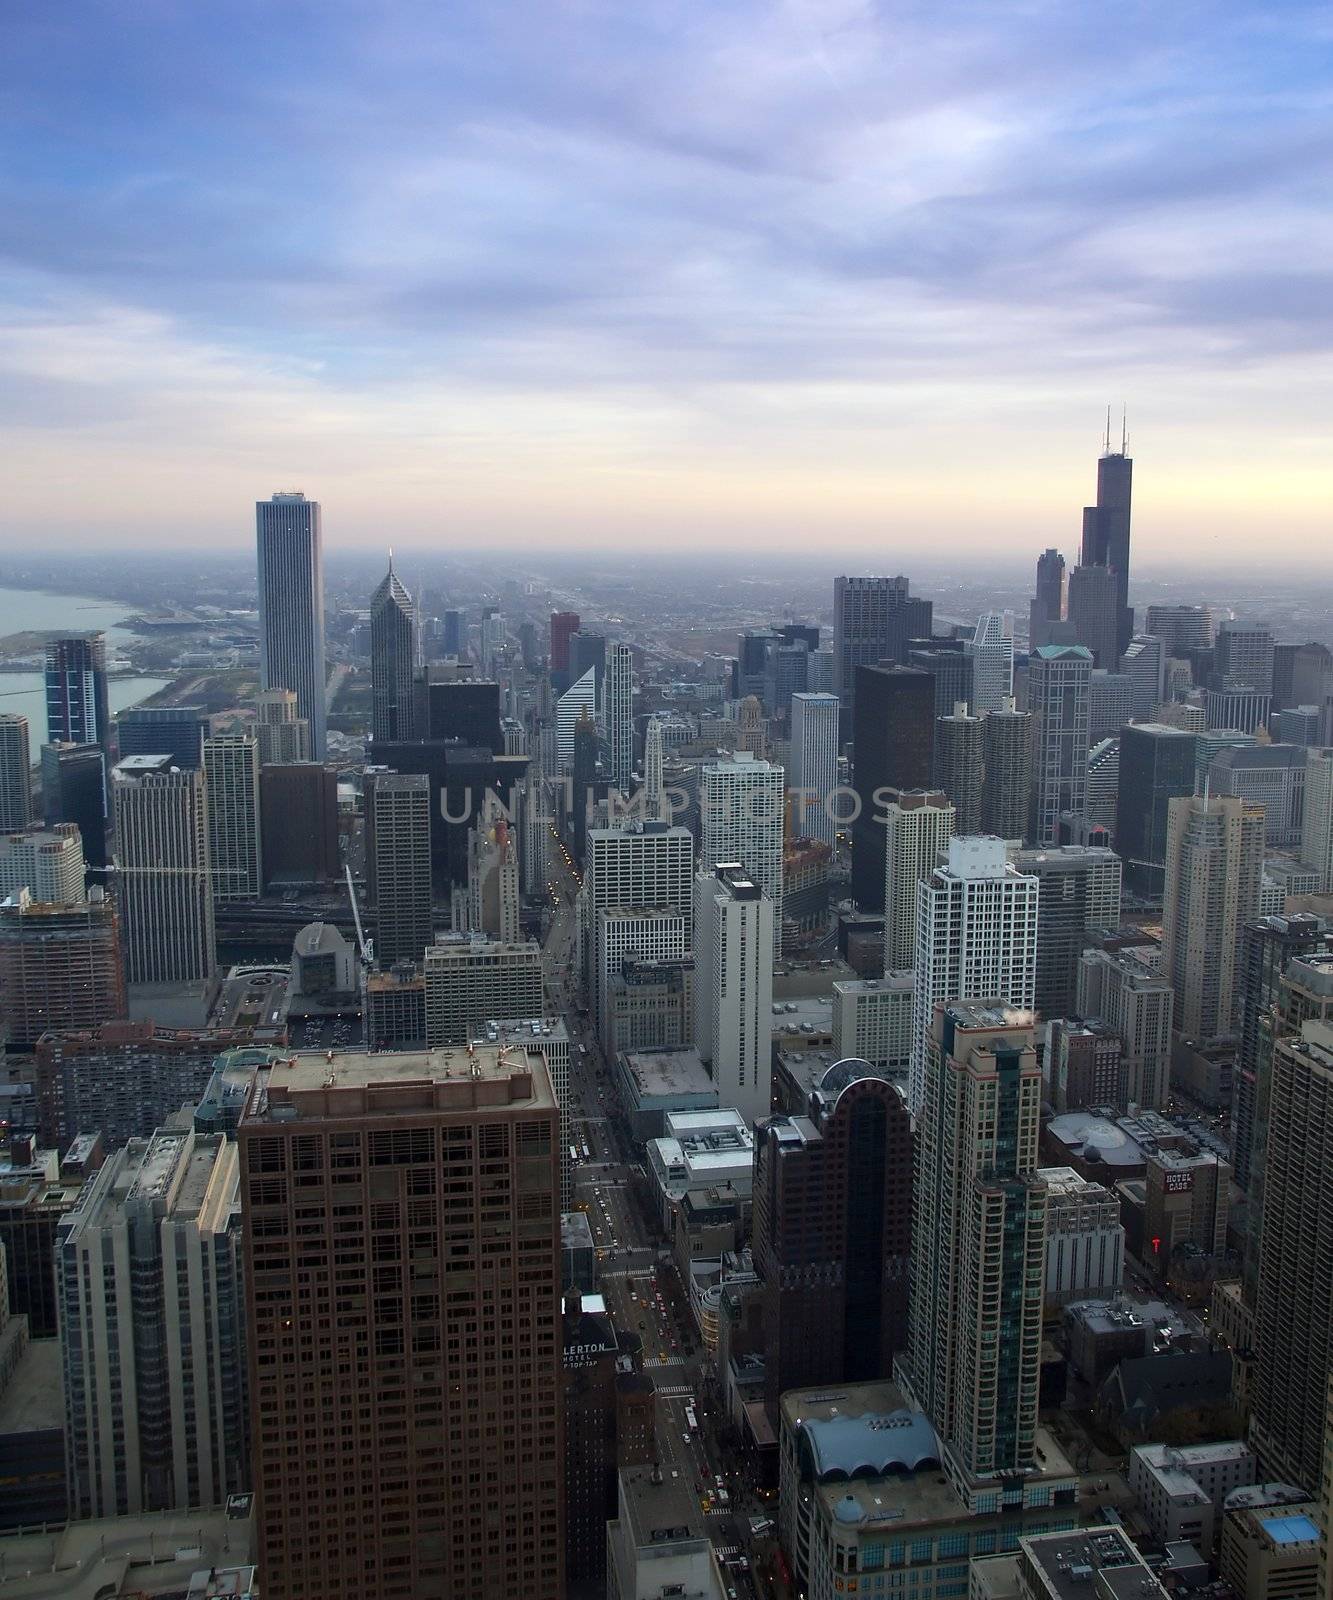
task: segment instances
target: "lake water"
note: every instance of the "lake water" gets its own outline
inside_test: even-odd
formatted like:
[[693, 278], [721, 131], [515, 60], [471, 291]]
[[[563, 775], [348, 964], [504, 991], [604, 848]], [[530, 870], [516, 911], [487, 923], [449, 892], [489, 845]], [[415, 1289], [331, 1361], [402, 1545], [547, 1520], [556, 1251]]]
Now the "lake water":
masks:
[[[0, 637], [28, 630], [68, 630], [73, 633], [99, 629], [106, 632], [111, 650], [136, 636], [114, 625], [135, 609], [121, 602], [0, 588]], [[34, 760], [47, 737], [44, 684], [41, 672], [0, 673], [0, 711], [19, 711], [29, 718], [31, 747]], [[108, 687], [112, 714], [138, 703], [172, 680], [160, 677], [136, 677], [112, 678]]]

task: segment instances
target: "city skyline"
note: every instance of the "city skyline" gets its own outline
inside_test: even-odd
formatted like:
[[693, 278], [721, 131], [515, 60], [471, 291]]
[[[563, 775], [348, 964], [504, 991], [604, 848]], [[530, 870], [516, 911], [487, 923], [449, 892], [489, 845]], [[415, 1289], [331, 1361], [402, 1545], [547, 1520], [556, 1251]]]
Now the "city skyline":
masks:
[[1108, 85], [1103, 18], [977, 3], [949, 21], [833, 0], [772, 10], [734, 4], [699, 14], [510, 8], [502, 23], [476, 10], [321, 13], [316, 49], [298, 9], [126, 17], [103, 5], [17, 18], [8, 40], [14, 85], [4, 122], [11, 228], [0, 290], [0, 436], [16, 463], [2, 529], [15, 542], [173, 544], [188, 504], [191, 533], [229, 547], [245, 540], [244, 504], [267, 485], [300, 482], [336, 511], [335, 543], [416, 548], [450, 537], [592, 549], [610, 536], [643, 547], [791, 552], [813, 536], [848, 559], [945, 540], [961, 554], [1054, 543], [1072, 555], [1108, 401], [1138, 457], [1136, 565], [1191, 557], [1221, 568], [1249, 560], [1260, 534], [1270, 567], [1294, 566], [1322, 527], [1328, 294], [1318, 189], [1328, 36], [1315, 7], [1246, 5], [1125, 17]]

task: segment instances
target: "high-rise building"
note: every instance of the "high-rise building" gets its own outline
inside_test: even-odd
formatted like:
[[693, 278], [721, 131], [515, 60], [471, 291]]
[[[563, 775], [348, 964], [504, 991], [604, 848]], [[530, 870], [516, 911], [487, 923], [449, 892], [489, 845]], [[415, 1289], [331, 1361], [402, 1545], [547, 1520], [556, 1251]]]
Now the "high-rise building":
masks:
[[570, 635], [569, 646], [569, 672], [571, 682], [575, 682], [591, 669], [594, 675], [596, 696], [600, 703], [605, 668], [607, 640], [604, 635], [581, 629]]
[[665, 790], [663, 730], [661, 718], [650, 717], [645, 731], [644, 748], [643, 814], [645, 820], [665, 820], [668, 802]]
[[935, 684], [930, 674], [916, 669], [867, 665], [857, 669], [857, 704], [853, 718], [853, 785], [859, 806], [852, 827], [852, 893], [862, 911], [880, 911], [885, 877], [885, 843], [883, 817], [883, 789], [928, 789], [933, 781], [933, 749], [935, 718]]
[[1094, 668], [1089, 678], [1089, 734], [1090, 746], [1094, 746], [1106, 738], [1118, 736], [1122, 727], [1130, 723], [1134, 715], [1135, 699], [1135, 686], [1132, 679], [1126, 674]]
[[48, 904], [65, 904], [84, 900], [85, 865], [80, 832], [74, 823], [59, 823], [50, 828], [35, 826], [0, 836], [0, 899], [27, 888], [34, 900]]
[[890, 791], [885, 811], [886, 874], [884, 892], [884, 971], [893, 972], [913, 968], [916, 955], [918, 886], [928, 879], [947, 852], [950, 838], [958, 832], [956, 807], [945, 792], [924, 790]]
[[128, 757], [114, 768], [112, 778], [116, 841], [117, 892], [123, 920], [126, 974], [130, 984], [210, 982], [216, 965], [214, 907], [209, 859], [207, 809], [203, 772], [170, 769], [168, 756]]
[[885, 661], [901, 663], [905, 658], [908, 640], [931, 637], [933, 609], [930, 601], [910, 598], [910, 580], [900, 576], [838, 577], [835, 581], [834, 657], [835, 669], [834, 691], [838, 695], [844, 719], [844, 732], [854, 724], [859, 669]]
[[1322, 708], [1333, 695], [1333, 653], [1325, 644], [1312, 641], [1304, 643], [1274, 643], [1272, 702], [1275, 711], [1301, 705], [1314, 705]]
[[104, 1144], [99, 1135], [81, 1135], [61, 1154], [50, 1148], [39, 1148], [32, 1134], [10, 1133], [0, 1159], [4, 1180], [0, 1187], [0, 1238], [10, 1312], [27, 1317], [32, 1338], [55, 1339], [65, 1319], [57, 1297], [57, 1238], [60, 1225], [75, 1209], [86, 1181], [104, 1161]]
[[1118, 584], [1116, 574], [1106, 567], [1082, 565], [1074, 568], [1070, 576], [1068, 604], [1069, 620], [1074, 640], [1088, 649], [1096, 665], [1104, 670], [1113, 670], [1118, 662], [1117, 633], [1119, 622]]
[[1322, 706], [1312, 704], [1295, 706], [1271, 713], [1270, 729], [1275, 741], [1294, 744], [1307, 748], [1319, 745], [1324, 725], [1324, 715]]
[[[254, 1091], [238, 1128], [244, 1225], [253, 1465], [260, 1583], [267, 1599], [387, 1600], [396, 1596], [521, 1594], [533, 1600], [564, 1600], [562, 1357], [560, 1327], [559, 1109], [541, 1051], [489, 1044], [460, 1049], [385, 1055], [303, 1055]], [[302, 1232], [301, 1209], [337, 1217], [336, 1231]]]
[[949, 715], [936, 719], [934, 739], [934, 759], [935, 783], [948, 797], [957, 812], [955, 830], [959, 835], [980, 834], [984, 778], [984, 719], [968, 714], [965, 703], [960, 702]]
[[1167, 1104], [1175, 995], [1171, 984], [1130, 950], [1113, 951], [1102, 948], [1085, 949], [1080, 956], [1076, 1002], [1076, 1014], [1089, 1022], [1101, 1020], [1118, 1036], [1121, 1043], [1121, 1074], [1118, 1089], [1108, 1102], [1127, 1110], [1131, 1105], [1156, 1110]]
[[695, 926], [695, 1044], [701, 1058], [708, 1064], [722, 1105], [733, 1107], [752, 1123], [770, 1114], [772, 1097], [771, 1078], [774, 905], [757, 881], [741, 864], [720, 862], [699, 872], [696, 881]]
[[910, 641], [904, 665], [930, 673], [935, 683], [935, 718], [950, 715], [960, 702], [970, 706], [974, 693], [973, 660], [968, 651], [969, 641], [962, 638], [936, 638], [927, 641]]
[[588, 831], [583, 886], [579, 897], [583, 968], [589, 993], [589, 1009], [594, 1018], [602, 1014], [602, 999], [597, 979], [599, 967], [596, 940], [599, 914], [619, 908], [662, 909], [686, 918], [688, 925], [687, 949], [692, 938], [694, 839], [687, 827], [647, 822], [620, 827], [593, 828]]
[[1088, 831], [1100, 830], [1108, 841], [1116, 842], [1118, 794], [1119, 790], [1120, 738], [1107, 738], [1093, 745], [1089, 750], [1088, 767], [1087, 800], [1084, 820]]
[[1088, 1019], [1052, 1019], [1047, 1032], [1046, 1071], [1053, 1106], [1057, 1113], [1102, 1106], [1119, 1106], [1125, 1104], [1125, 1090], [1122, 1040], [1113, 1027], [1103, 1019], [1095, 1017]]
[[1152, 901], [1162, 894], [1166, 864], [1168, 804], [1173, 799], [1195, 793], [1196, 735], [1158, 722], [1129, 725], [1120, 734], [1115, 838], [1117, 851], [1123, 860], [1126, 886], [1138, 895]]
[[467, 1043], [491, 1020], [543, 1016], [545, 1008], [540, 946], [533, 940], [505, 944], [475, 934], [441, 937], [425, 949], [423, 966], [426, 1039], [431, 1048]]
[[986, 612], [980, 616], [967, 651], [972, 667], [971, 711], [976, 715], [1003, 710], [1013, 692], [1013, 666], [1014, 652], [1012, 615], [1000, 612]]
[[298, 715], [297, 696], [293, 690], [275, 689], [258, 693], [255, 704], [260, 765], [288, 765], [312, 761], [309, 720]]
[[1176, 1029], [1188, 1039], [1203, 1042], [1231, 1033], [1237, 1019], [1236, 971], [1242, 928], [1258, 915], [1264, 844], [1264, 811], [1234, 797], [1189, 797], [1173, 798], [1168, 804], [1167, 856], [1163, 905], [1163, 973], [1176, 991]]
[[[693, 917], [668, 907], [630, 907], [605, 908], [598, 911], [592, 934], [595, 982], [591, 987], [598, 999], [593, 1018], [607, 1058], [612, 1059], [611, 1042], [615, 1019], [613, 989], [628, 965], [676, 966], [690, 958]], [[693, 1042], [693, 1023], [685, 1043]]]
[[1302, 824], [1300, 859], [1318, 874], [1322, 893], [1333, 893], [1333, 748], [1321, 747], [1308, 749]]
[[1084, 508], [1081, 559], [1083, 566], [1108, 568], [1115, 574], [1118, 609], [1118, 640], [1114, 654], [1116, 659], [1125, 651], [1133, 633], [1133, 613], [1128, 600], [1131, 529], [1132, 458], [1128, 457], [1125, 440], [1119, 452], [1112, 452], [1109, 427], [1105, 447], [1098, 464], [1096, 505]]
[[1214, 646], [1214, 687], [1220, 689], [1249, 688], [1271, 698], [1273, 686], [1275, 640], [1267, 624], [1248, 624], [1232, 619], [1224, 619], [1218, 628]]
[[580, 619], [577, 613], [567, 611], [551, 612], [549, 624], [549, 666], [552, 674], [568, 674], [570, 661], [569, 639], [580, 627]]
[[776, 961], [781, 951], [783, 903], [783, 846], [785, 807], [784, 772], [781, 766], [755, 758], [747, 751], [735, 751], [730, 758], [705, 763], [700, 772], [701, 866], [709, 872], [725, 864], [739, 863], [772, 906], [772, 959]]
[[601, 1296], [570, 1291], [564, 1296], [563, 1337], [564, 1462], [565, 1502], [563, 1510], [567, 1579], [571, 1595], [594, 1590], [599, 1597], [606, 1593], [607, 1524], [615, 1518], [617, 1499], [617, 1419], [616, 1386], [619, 1345], [616, 1328]]
[[1086, 808], [1087, 762], [1089, 747], [1089, 691], [1092, 656], [1084, 646], [1044, 646], [1032, 656], [1029, 666], [1028, 703], [1032, 718], [1033, 771], [1031, 840], [1039, 846], [1057, 841], [1061, 814], [1084, 815]]
[[1321, 917], [1308, 914], [1272, 915], [1247, 922], [1242, 931], [1236, 982], [1239, 999], [1239, 1035], [1234, 1072], [1230, 1137], [1236, 1182], [1251, 1195], [1252, 1206], [1257, 1198], [1251, 1179], [1262, 1165], [1262, 1144], [1265, 1137], [1272, 1045], [1279, 1028], [1277, 1018], [1284, 1005], [1284, 981], [1294, 959], [1333, 952], [1333, 927]]
[[1042, 1021], [1075, 1015], [1079, 958], [1091, 931], [1119, 928], [1122, 871], [1120, 858], [1111, 849], [1071, 845], [1019, 852], [1014, 861], [1019, 871], [1035, 878], [1039, 886], [1035, 1005]]
[[253, 735], [237, 733], [210, 737], [203, 745], [203, 767], [208, 819], [209, 864], [214, 902], [259, 900], [263, 890], [258, 744]]
[[126, 995], [116, 908], [99, 887], [94, 889], [89, 900], [75, 903], [41, 903], [23, 889], [0, 902], [0, 1011], [8, 1022], [10, 1050], [32, 1051], [45, 1031], [61, 1029], [89, 1029], [125, 1015]]
[[375, 959], [383, 971], [403, 960], [419, 963], [432, 937], [432, 891], [430, 849], [430, 783], [425, 776], [375, 771], [365, 774], [367, 888], [375, 906]]
[[1047, 548], [1037, 560], [1035, 591], [1030, 607], [1029, 630], [1029, 648], [1035, 650], [1046, 644], [1057, 642], [1051, 635], [1051, 624], [1063, 621], [1066, 607], [1066, 566], [1064, 557], [1055, 548]]
[[790, 776], [796, 810], [793, 823], [796, 834], [833, 844], [838, 830], [830, 797], [837, 785], [839, 740], [838, 735], [839, 702], [835, 695], [824, 693], [794, 693], [791, 698]]
[[1255, 1358], [1250, 1386], [1252, 1442], [1273, 1477], [1312, 1489], [1320, 1483], [1324, 1465], [1330, 1371], [1333, 1367], [1333, 1266], [1327, 1246], [1333, 1235], [1333, 1078], [1333, 1029], [1326, 1020], [1312, 1020], [1273, 1042], [1254, 1316]]
[[266, 887], [324, 886], [340, 877], [336, 770], [314, 761], [260, 765], [260, 800], [262, 855]]
[[919, 1119], [913, 1210], [913, 1263], [908, 1352], [903, 1365], [914, 1397], [927, 1412], [961, 1475], [1021, 1473], [1034, 1467], [1042, 1329], [1047, 1191], [1036, 1175], [1042, 1085], [1030, 1016], [1015, 1013], [1002, 997], [937, 1002], [931, 1007], [925, 1092]]
[[111, 745], [112, 730], [109, 710], [105, 636], [99, 632], [84, 635], [48, 640], [45, 651], [45, 684], [48, 743], [96, 744], [106, 751]]
[[1131, 714], [1125, 721], [1147, 722], [1153, 719], [1165, 693], [1165, 674], [1167, 655], [1163, 640], [1150, 634], [1137, 634], [1131, 641], [1122, 658], [1121, 671], [1131, 682]]
[[1204, 690], [1203, 701], [1205, 724], [1208, 729], [1236, 730], [1253, 735], [1261, 727], [1266, 726], [1270, 713], [1270, 696], [1252, 686], [1236, 685], [1222, 688], [1210, 687]]
[[32, 767], [28, 719], [20, 713], [0, 712], [0, 833], [25, 829], [32, 819]]
[[229, 1495], [250, 1489], [245, 1337], [240, 1241], [239, 1168], [236, 1145], [224, 1135], [165, 1130], [130, 1142], [107, 1159], [57, 1232], [57, 1261], [70, 1511], [73, 1518], [108, 1517], [221, 1505]]
[[982, 729], [984, 777], [982, 800], [981, 831], [1008, 840], [1021, 840], [1026, 832], [1031, 797], [1032, 741], [1030, 713], [1017, 711], [1011, 701], [1005, 709], [985, 715]]
[[1163, 604], [1148, 606], [1145, 633], [1162, 639], [1169, 657], [1184, 660], [1212, 650], [1215, 637], [1215, 622], [1211, 608], [1200, 605]]
[[371, 598], [370, 609], [371, 703], [371, 732], [373, 740], [401, 740], [414, 737], [414, 681], [420, 662], [417, 609], [411, 595], [392, 568], [392, 552], [388, 571]]
[[836, 1061], [821, 1076], [805, 1113], [762, 1121], [756, 1130], [753, 1260], [762, 1285], [766, 1405], [775, 1415], [779, 1397], [790, 1389], [882, 1378], [906, 1344], [913, 1152], [911, 1121], [900, 1089], [863, 1059]]
[[299, 716], [310, 723], [311, 757], [323, 761], [326, 742], [326, 686], [321, 514], [319, 504], [295, 492], [274, 494], [270, 500], [257, 503], [258, 590], [260, 621], [261, 686], [265, 690], [285, 688], [296, 693]]
[[1301, 844], [1307, 760], [1307, 749], [1294, 745], [1273, 743], [1243, 747], [1230, 746], [1217, 751], [1208, 770], [1208, 787], [1211, 793], [1242, 798], [1265, 809], [1265, 846], [1276, 849]]
[[918, 887], [912, 1050], [908, 1099], [915, 1116], [925, 1107], [927, 1066], [936, 1002], [962, 998], [968, 989], [1001, 996], [1007, 1005], [1030, 1012], [1035, 1004], [1039, 886], [1035, 877], [1019, 872], [1007, 858], [1004, 841], [987, 836], [950, 839], [946, 863], [936, 867]]
[[209, 721], [203, 707], [196, 706], [138, 706], [120, 712], [115, 718], [118, 756], [169, 754], [174, 765], [184, 769], [196, 769], [202, 766], [202, 747], [209, 730]]
[[521, 938], [520, 909], [520, 862], [514, 832], [508, 821], [492, 806], [481, 817], [472, 831], [467, 896], [468, 906], [467, 931], [483, 933], [504, 943], [513, 943]]
[[629, 646], [619, 642], [610, 642], [606, 650], [604, 688], [602, 711], [608, 754], [608, 777], [610, 782], [624, 794], [629, 794], [633, 772], [633, 656]]
[[597, 675], [594, 667], [590, 666], [560, 697], [555, 708], [558, 757], [561, 771], [567, 773], [572, 771], [575, 748], [575, 730], [581, 719], [595, 722], [597, 715]]
[[44, 745], [41, 755], [43, 814], [48, 825], [71, 821], [79, 827], [86, 865], [90, 870], [99, 871], [108, 866], [107, 822], [108, 812], [105, 755], [100, 746], [61, 743]]

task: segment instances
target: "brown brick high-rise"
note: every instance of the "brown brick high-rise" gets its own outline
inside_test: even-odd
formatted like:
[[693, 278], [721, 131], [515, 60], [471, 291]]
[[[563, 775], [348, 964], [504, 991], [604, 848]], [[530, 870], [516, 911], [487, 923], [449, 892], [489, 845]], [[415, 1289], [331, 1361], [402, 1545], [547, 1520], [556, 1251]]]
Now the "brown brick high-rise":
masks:
[[511, 1046], [381, 1055], [301, 1056], [259, 1078], [239, 1127], [248, 1276], [249, 1365], [261, 1583], [266, 1600], [481, 1600], [500, 1595], [563, 1600], [558, 1108], [541, 1054]]

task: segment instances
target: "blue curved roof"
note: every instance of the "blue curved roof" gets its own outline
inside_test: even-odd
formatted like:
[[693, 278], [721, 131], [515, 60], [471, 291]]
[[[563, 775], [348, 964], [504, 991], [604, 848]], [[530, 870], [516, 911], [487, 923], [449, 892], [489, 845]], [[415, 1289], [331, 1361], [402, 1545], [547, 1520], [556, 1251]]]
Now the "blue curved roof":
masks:
[[809, 1451], [814, 1474], [821, 1482], [833, 1477], [846, 1478], [880, 1476], [893, 1472], [914, 1472], [928, 1466], [938, 1466], [942, 1453], [937, 1434], [924, 1413], [902, 1409], [888, 1413], [806, 1420], [799, 1425]]

